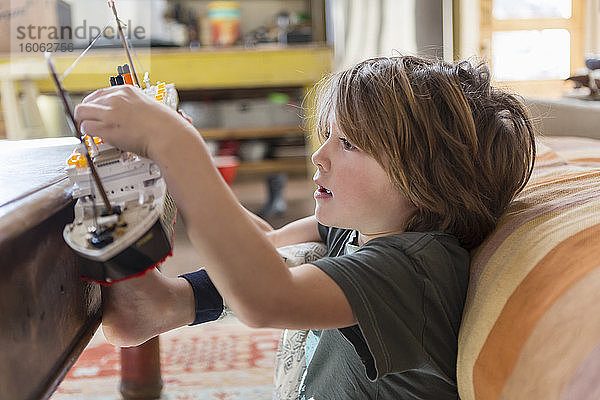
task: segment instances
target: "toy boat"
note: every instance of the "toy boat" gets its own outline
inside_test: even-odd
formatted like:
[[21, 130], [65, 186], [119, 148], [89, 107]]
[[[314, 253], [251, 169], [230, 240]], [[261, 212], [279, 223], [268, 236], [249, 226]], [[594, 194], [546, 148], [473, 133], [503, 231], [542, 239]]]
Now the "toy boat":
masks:
[[[105, 143], [101, 139], [87, 136], [67, 161], [66, 173], [73, 184], [73, 196], [77, 201], [74, 209], [75, 219], [64, 228], [63, 236], [67, 244], [82, 258], [81, 266], [84, 277], [103, 283], [110, 283], [140, 274], [163, 260], [171, 254], [173, 239], [173, 228], [176, 212], [175, 204], [169, 195], [158, 166], [153, 161], [118, 149]], [[173, 85], [158, 84], [144, 89], [147, 94], [173, 107], [177, 108], [177, 96]], [[99, 189], [94, 180], [85, 155], [88, 151], [103, 188]], [[108, 213], [105, 204], [99, 203], [100, 190], [104, 191], [114, 212]]]
[[[92, 147], [97, 149], [92, 159], [114, 212], [108, 215], [104, 205], [97, 201], [98, 188], [93, 182], [90, 169], [81, 154], [76, 153], [69, 158], [66, 172], [73, 185], [73, 197], [77, 199], [74, 209], [75, 219], [64, 228], [63, 235], [66, 243], [82, 258], [81, 263], [82, 273], [86, 278], [103, 283], [109, 283], [140, 274], [163, 260], [171, 253], [174, 233], [173, 228], [176, 212], [175, 204], [167, 193], [166, 185], [158, 167], [154, 162], [131, 153], [121, 151], [95, 138]], [[86, 143], [93, 142], [88, 136]]]
[[[153, 161], [108, 145], [100, 139], [82, 135], [49, 55], [47, 55], [48, 64], [74, 133], [82, 141], [67, 161], [66, 173], [73, 184], [73, 198], [77, 200], [74, 209], [74, 221], [66, 226], [63, 231], [64, 240], [81, 258], [82, 277], [104, 284], [108, 284], [139, 275], [163, 261], [172, 251], [176, 210], [175, 204], [169, 195], [159, 167]], [[146, 73], [144, 93], [177, 110], [178, 96], [173, 84], [158, 83], [152, 86]], [[109, 79], [112, 85], [129, 84], [140, 86], [133, 64], [118, 67], [118, 75]], [[121, 34], [123, 34], [113, 1], [109, 3], [113, 10]], [[128, 58], [132, 61], [124, 39], [123, 39]]]

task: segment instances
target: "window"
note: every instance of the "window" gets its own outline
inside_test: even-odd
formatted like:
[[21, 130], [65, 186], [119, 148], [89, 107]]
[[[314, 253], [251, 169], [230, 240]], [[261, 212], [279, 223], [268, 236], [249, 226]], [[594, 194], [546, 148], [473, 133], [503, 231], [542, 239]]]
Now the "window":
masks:
[[575, 73], [577, 69], [584, 66], [583, 9], [585, 0], [481, 0], [481, 48], [482, 54], [490, 64], [494, 81], [501, 86], [505, 86], [521, 94], [528, 95], [558, 97], [564, 90], [564, 79]]

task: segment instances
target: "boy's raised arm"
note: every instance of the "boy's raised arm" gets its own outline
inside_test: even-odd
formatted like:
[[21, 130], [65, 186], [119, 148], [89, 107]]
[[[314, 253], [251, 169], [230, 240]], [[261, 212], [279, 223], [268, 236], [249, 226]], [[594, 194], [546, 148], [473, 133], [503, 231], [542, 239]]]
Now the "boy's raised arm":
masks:
[[160, 165], [171, 192], [185, 217], [189, 237], [194, 246], [203, 256], [206, 270], [215, 286], [239, 319], [248, 325], [258, 327], [288, 327], [292, 328], [311, 327], [324, 328], [348, 326], [355, 322], [354, 315], [344, 294], [331, 278], [318, 268], [309, 264], [289, 270], [274, 247], [312, 240], [320, 240], [315, 216], [305, 218], [274, 233], [265, 233], [248, 214], [247, 210], [241, 206], [231, 189], [221, 179], [199, 134], [191, 127], [174, 131], [169, 138], [158, 138], [149, 145], [149, 155]]
[[312, 242], [321, 241], [321, 238], [319, 234], [317, 221], [315, 216], [312, 215], [292, 222], [276, 230], [266, 232], [267, 237], [276, 248], [306, 242]]
[[254, 222], [260, 230], [266, 233], [268, 233], [274, 231], [273, 227], [266, 221], [260, 217], [249, 210], [245, 209], [248, 215]]

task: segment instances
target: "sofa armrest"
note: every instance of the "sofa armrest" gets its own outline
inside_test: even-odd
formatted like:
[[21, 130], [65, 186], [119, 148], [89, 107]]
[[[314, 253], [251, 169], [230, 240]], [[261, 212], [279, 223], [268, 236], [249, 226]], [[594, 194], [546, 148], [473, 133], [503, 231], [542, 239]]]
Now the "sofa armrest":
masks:
[[[585, 399], [598, 398], [598, 380], [600, 376], [600, 314], [596, 311], [600, 300], [600, 198], [600, 141], [580, 138], [556, 137], [542, 140], [531, 179], [500, 220], [495, 230], [472, 255], [469, 285], [459, 336], [457, 375], [459, 393], [462, 400], [537, 399]], [[563, 150], [560, 155], [554, 148]]]
[[600, 139], [600, 102], [570, 98], [546, 99], [527, 97], [524, 100], [534, 120], [534, 124], [538, 133], [544, 136], [571, 136], [586, 137]]

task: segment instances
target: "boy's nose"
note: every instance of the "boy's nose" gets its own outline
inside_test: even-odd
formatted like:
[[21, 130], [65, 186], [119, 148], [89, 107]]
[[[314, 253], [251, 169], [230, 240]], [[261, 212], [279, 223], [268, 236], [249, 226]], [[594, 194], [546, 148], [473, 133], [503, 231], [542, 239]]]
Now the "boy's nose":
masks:
[[311, 158], [312, 163], [320, 170], [328, 170], [329, 168], [329, 163], [323, 153], [324, 153], [324, 144], [322, 144], [313, 154]]

